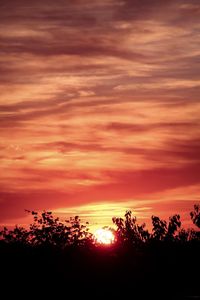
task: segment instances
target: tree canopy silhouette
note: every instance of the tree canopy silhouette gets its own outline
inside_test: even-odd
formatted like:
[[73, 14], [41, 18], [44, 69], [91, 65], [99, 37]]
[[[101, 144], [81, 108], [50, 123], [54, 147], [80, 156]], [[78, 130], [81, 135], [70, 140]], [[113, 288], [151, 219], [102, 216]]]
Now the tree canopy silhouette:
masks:
[[[0, 233], [1, 239], [7, 243], [19, 243], [34, 246], [39, 246], [44, 245], [55, 246], [60, 248], [64, 248], [71, 245], [75, 246], [88, 245], [94, 243], [95, 240], [93, 235], [89, 230], [88, 223], [82, 225], [79, 216], [72, 217], [68, 220], [61, 222], [59, 218], [52, 215], [52, 212], [46, 211], [40, 213], [33, 211], [26, 211], [33, 216], [33, 221], [30, 225], [28, 230], [20, 226], [15, 226], [14, 230], [9, 230], [5, 227]], [[147, 231], [145, 223], [138, 225], [136, 216], [133, 216], [132, 211], [128, 210], [125, 214], [124, 218], [118, 217], [112, 217], [113, 224], [116, 226], [116, 229], [112, 229], [118, 243], [124, 243], [134, 245], [135, 247], [153, 240], [158, 241], [178, 241], [185, 242], [199, 239], [199, 232], [192, 229], [185, 229], [181, 227], [181, 219], [179, 213], [169, 217], [169, 222], [161, 219], [157, 216], [152, 216], [152, 232]], [[190, 214], [193, 223], [200, 229], [200, 205], [194, 205], [194, 210]]]
[[39, 246], [43, 245], [50, 246], [55, 246], [63, 248], [69, 245], [82, 245], [91, 241], [92, 235], [86, 225], [81, 224], [79, 216], [72, 217], [64, 222], [64, 223], [60, 221], [58, 217], [54, 217], [50, 211], [44, 211], [40, 214], [34, 211], [26, 211], [33, 215], [33, 223], [30, 223], [29, 230], [22, 227], [16, 226], [13, 230], [9, 230], [5, 227], [0, 233], [4, 241], [11, 243], [20, 243], [35, 246]]
[[93, 288], [104, 296], [105, 292], [104, 286], [112, 296], [118, 296], [121, 290], [123, 297], [132, 287], [134, 295], [138, 292], [140, 296], [146, 292], [150, 295], [151, 290], [154, 297], [160, 286], [163, 293], [158, 295], [160, 299], [164, 293], [171, 295], [173, 289], [179, 295], [199, 295], [198, 291], [199, 281], [196, 270], [200, 270], [199, 255], [200, 248], [199, 221], [199, 206], [195, 205], [193, 210], [190, 214], [191, 219], [197, 229], [186, 229], [182, 227], [180, 215], [176, 214], [170, 217], [168, 221], [161, 219], [157, 216], [152, 216], [152, 231], [148, 230], [144, 224], [138, 224], [137, 220], [131, 211], [127, 211], [123, 217], [113, 217], [113, 223], [116, 229], [112, 229], [116, 242], [107, 247], [103, 247], [95, 242], [95, 238], [90, 231], [87, 224], [82, 224], [78, 215], [62, 222], [49, 211], [44, 211], [40, 213], [33, 211], [28, 211], [34, 218], [28, 229], [18, 226], [11, 230], [4, 228], [0, 233], [0, 257], [3, 258], [1, 264], [1, 273], [4, 274], [5, 282], [9, 278], [9, 288], [17, 282], [17, 289], [22, 290], [25, 286], [29, 286], [29, 291], [36, 290], [38, 286], [45, 287], [45, 296], [48, 288], [55, 287], [56, 293], [62, 289], [67, 294], [86, 291], [87, 296]]
[[195, 225], [199, 228], [200, 228], [200, 205], [194, 205], [194, 209], [190, 214], [192, 220]]

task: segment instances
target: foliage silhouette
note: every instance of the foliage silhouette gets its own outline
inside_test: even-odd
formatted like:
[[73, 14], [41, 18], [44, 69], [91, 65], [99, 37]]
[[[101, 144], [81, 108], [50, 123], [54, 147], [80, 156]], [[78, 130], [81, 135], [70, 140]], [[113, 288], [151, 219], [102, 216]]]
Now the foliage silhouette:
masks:
[[[40, 214], [34, 211], [26, 211], [33, 215], [33, 223], [30, 224], [29, 229], [17, 226], [12, 230], [9, 230], [5, 227], [0, 233], [1, 239], [7, 243], [17, 243], [35, 246], [46, 245], [64, 248], [70, 245], [77, 246], [92, 244], [95, 240], [93, 234], [89, 232], [88, 223], [85, 225], [81, 224], [81, 220], [78, 216], [72, 217], [64, 222], [61, 222], [58, 217], [54, 217], [50, 211], [44, 211]], [[112, 220], [117, 229], [110, 228], [115, 236], [118, 243], [126, 243], [130, 245], [138, 246], [153, 240], [158, 241], [180, 241], [185, 242], [197, 239], [199, 239], [199, 232], [192, 229], [187, 229], [181, 228], [181, 222], [180, 215], [176, 214], [170, 217], [168, 224], [165, 220], [161, 220], [158, 216], [152, 216], [152, 230], [151, 234], [145, 227], [146, 227], [145, 223], [139, 225], [135, 216], [132, 216], [132, 211], [129, 210], [125, 212], [124, 218], [118, 217], [113, 217]], [[194, 205], [194, 210], [190, 214], [192, 221], [200, 229], [200, 205]]]
[[160, 218], [156, 216], [152, 216], [152, 226], [153, 224], [152, 232], [153, 230], [152, 238], [156, 239], [157, 240], [163, 240], [165, 238], [167, 231], [167, 222], [165, 220], [161, 220]]
[[62, 222], [50, 212], [46, 211], [40, 213], [33, 211], [29, 211], [33, 218], [33, 222], [28, 229], [17, 226], [11, 230], [4, 228], [1, 232], [0, 246], [1, 264], [1, 271], [5, 279], [1, 282], [3, 287], [8, 282], [7, 294], [11, 289], [9, 287], [16, 285], [15, 293], [21, 287], [20, 292], [26, 287], [38, 294], [40, 289], [44, 288], [46, 298], [48, 291], [54, 289], [68, 294], [72, 292], [75, 297], [80, 290], [80, 296], [84, 297], [84, 291], [87, 298], [91, 292], [93, 299], [97, 296], [92, 290], [98, 291], [98, 295], [103, 296], [109, 292], [111, 296], [124, 296], [131, 291], [135, 296], [138, 292], [140, 298], [144, 294], [156, 296], [163, 300], [163, 292], [170, 300], [172, 294], [176, 296], [199, 296], [199, 278], [195, 271], [200, 269], [199, 255], [200, 251], [199, 218], [199, 206], [195, 205], [193, 210], [190, 214], [192, 222], [197, 226], [196, 230], [182, 228], [180, 215], [176, 214], [170, 217], [168, 222], [152, 215], [152, 231], [148, 231], [144, 224], [138, 224], [136, 218], [131, 211], [127, 211], [123, 218], [113, 217], [113, 223], [116, 229], [112, 229], [117, 241], [108, 247], [103, 247], [96, 244], [93, 235], [89, 232], [88, 224], [82, 224], [78, 216]]
[[194, 209], [190, 214], [192, 220], [195, 225], [199, 228], [200, 228], [200, 205], [194, 205]]
[[14, 243], [20, 243], [35, 246], [39, 246], [43, 245], [50, 246], [54, 246], [62, 248], [66, 247], [68, 245], [82, 245], [91, 242], [92, 235], [86, 227], [86, 225], [81, 224], [78, 216], [72, 217], [64, 222], [65, 223], [60, 222], [58, 217], [54, 218], [51, 211], [44, 211], [40, 214], [34, 211], [26, 211], [33, 215], [33, 223], [30, 224], [29, 230], [17, 226], [12, 230], [9, 231], [5, 226], [4, 230], [0, 232], [0, 234], [5, 242]]
[[139, 244], [148, 240], [150, 235], [148, 231], [144, 229], [146, 225], [144, 223], [141, 225], [139, 225], [135, 222], [137, 221], [136, 217], [132, 217], [132, 212], [128, 210], [125, 214], [125, 218], [126, 219], [113, 217], [112, 221], [117, 227], [116, 234], [118, 242], [127, 242], [135, 245]]

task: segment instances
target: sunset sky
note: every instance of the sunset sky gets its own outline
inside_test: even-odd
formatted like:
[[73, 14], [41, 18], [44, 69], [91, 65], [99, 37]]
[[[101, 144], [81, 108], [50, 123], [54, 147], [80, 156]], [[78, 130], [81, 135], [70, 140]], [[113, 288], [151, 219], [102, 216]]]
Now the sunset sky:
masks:
[[126, 209], [132, 209], [140, 221], [145, 221], [154, 213], [164, 218], [178, 212], [186, 222], [194, 203], [200, 202], [200, 0], [43, 0], [0, 0], [0, 158], [1, 162], [0, 183], [0, 224], [26, 224], [26, 215], [23, 209], [38, 210], [49, 209], [62, 216], [78, 214], [83, 219], [89, 220], [93, 226], [109, 225], [112, 216], [123, 216]]

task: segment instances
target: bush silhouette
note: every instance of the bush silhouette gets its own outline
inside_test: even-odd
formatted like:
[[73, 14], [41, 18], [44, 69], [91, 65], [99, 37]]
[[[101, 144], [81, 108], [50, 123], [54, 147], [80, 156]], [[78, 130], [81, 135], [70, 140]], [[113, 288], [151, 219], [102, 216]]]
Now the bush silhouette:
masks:
[[43, 245], [48, 246], [54, 246], [58, 247], [63, 248], [69, 245], [82, 245], [91, 241], [92, 235], [89, 230], [85, 225], [81, 224], [78, 216], [72, 217], [68, 220], [65, 220], [65, 223], [60, 222], [58, 217], [54, 218], [51, 211], [45, 211], [40, 214], [34, 211], [26, 211], [32, 214], [34, 223], [30, 224], [29, 230], [17, 226], [12, 230], [9, 231], [5, 226], [4, 230], [0, 233], [4, 241], [11, 243], [21, 243], [34, 246], [39, 246]]
[[[1, 239], [7, 243], [15, 243], [34, 246], [48, 245], [60, 248], [64, 248], [71, 245], [76, 246], [91, 245], [95, 240], [93, 234], [89, 232], [88, 223], [85, 225], [81, 224], [81, 220], [78, 216], [72, 217], [68, 220], [61, 222], [58, 217], [54, 217], [50, 211], [44, 211], [40, 214], [34, 211], [26, 211], [33, 215], [33, 220], [28, 229], [18, 226], [16, 226], [13, 230], [9, 230], [5, 227], [0, 233]], [[157, 216], [151, 216], [152, 224], [152, 232], [150, 233], [146, 228], [145, 223], [139, 225], [135, 216], [132, 215], [132, 211], [129, 210], [125, 212], [124, 218], [118, 217], [112, 217], [113, 224], [117, 227], [114, 229], [110, 228], [115, 236], [117, 243], [133, 245], [136, 247], [154, 240], [157, 241], [167, 241], [171, 242], [176, 241], [180, 241], [185, 242], [199, 239], [199, 232], [192, 229], [187, 229], [181, 228], [181, 222], [180, 215], [176, 214], [170, 217], [168, 223]], [[200, 205], [194, 205], [194, 210], [190, 214], [192, 221], [200, 229]]]
[[126, 242], [131, 243], [136, 245], [144, 242], [148, 240], [150, 235], [148, 231], [149, 230], [145, 230], [145, 224], [139, 225], [136, 223], [137, 221], [136, 217], [132, 217], [132, 212], [128, 210], [125, 214], [125, 218], [119, 218], [113, 217], [112, 222], [117, 226], [116, 233], [117, 238], [118, 242]]
[[195, 225], [199, 228], [200, 228], [200, 205], [194, 205], [194, 209], [190, 214], [192, 220]]
[[[134, 296], [138, 293], [140, 297], [146, 293], [148, 297], [157, 295], [161, 300], [165, 293], [170, 300], [172, 295], [199, 296], [199, 279], [195, 271], [200, 269], [199, 255], [200, 249], [200, 237], [198, 229], [186, 229], [181, 227], [181, 220], [178, 214], [171, 216], [168, 221], [163, 220], [156, 216], [152, 216], [152, 230], [148, 231], [144, 224], [139, 224], [131, 211], [127, 211], [123, 218], [113, 218], [114, 229], [112, 229], [117, 241], [109, 247], [103, 247], [96, 244], [93, 236], [89, 231], [87, 224], [82, 224], [78, 216], [62, 222], [50, 212], [46, 211], [41, 212], [29, 211], [33, 218], [33, 222], [28, 229], [17, 226], [12, 230], [5, 228], [1, 231], [0, 247], [1, 263], [1, 272], [4, 276], [5, 280], [1, 282], [3, 287], [8, 280], [9, 287], [7, 293], [11, 290], [10, 287], [16, 285], [15, 292], [28, 286], [30, 291], [38, 292], [39, 288], [44, 288], [45, 295], [54, 288], [56, 292], [61, 291], [68, 294], [72, 292], [75, 297], [79, 291], [82, 298], [84, 291], [87, 298], [90, 293], [94, 299], [96, 295], [96, 290], [101, 297], [107, 295], [109, 290], [111, 296], [119, 296], [120, 292], [124, 299], [130, 290]], [[195, 225], [199, 225], [199, 206], [196, 205], [190, 215]]]
[[151, 237], [154, 239], [159, 240], [163, 240], [165, 237], [167, 233], [167, 222], [163, 220], [162, 221], [159, 217], [155, 216], [152, 216], [152, 224], [153, 226], [152, 231], [153, 233]]

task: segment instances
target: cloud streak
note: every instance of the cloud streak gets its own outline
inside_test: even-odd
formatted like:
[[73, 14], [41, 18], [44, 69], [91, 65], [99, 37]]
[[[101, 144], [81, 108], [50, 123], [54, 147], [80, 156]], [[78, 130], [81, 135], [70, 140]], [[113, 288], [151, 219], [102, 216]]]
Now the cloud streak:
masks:
[[67, 1], [40, 0], [30, 1], [20, 0], [12, 1], [2, 0], [0, 6], [1, 27], [0, 32], [0, 128], [1, 134], [0, 151], [1, 167], [0, 184], [1, 188], [0, 203], [1, 219], [12, 223], [21, 215], [24, 208], [35, 209], [58, 209], [91, 205], [91, 218], [93, 213], [92, 203], [112, 205], [116, 202], [124, 203], [124, 207], [135, 207], [137, 201], [144, 201], [162, 213], [162, 207], [169, 211], [169, 204], [185, 212], [191, 202], [198, 200], [197, 193], [200, 180], [199, 176], [200, 150], [200, 106], [199, 102], [200, 74], [199, 65], [200, 5], [198, 0], [166, 0], [128, 0], [118, 1], [114, 0], [92, 1], [83, 0]]

